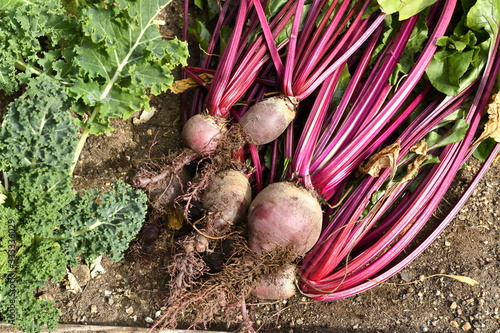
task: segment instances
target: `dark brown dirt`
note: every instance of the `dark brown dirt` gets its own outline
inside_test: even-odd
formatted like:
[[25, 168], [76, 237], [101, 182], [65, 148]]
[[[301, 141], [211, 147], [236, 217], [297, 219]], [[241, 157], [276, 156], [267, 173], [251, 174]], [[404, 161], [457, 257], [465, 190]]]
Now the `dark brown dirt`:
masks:
[[[500, 332], [500, 255], [499, 228], [500, 202], [498, 196], [500, 185], [500, 166], [495, 165], [486, 175], [471, 199], [437, 241], [407, 268], [384, 284], [354, 297], [332, 302], [315, 302], [299, 294], [286, 301], [265, 303], [250, 299], [246, 305], [263, 332], [459, 332], [463, 331]], [[67, 291], [63, 282], [50, 283], [44, 288], [42, 297], [55, 300], [61, 314], [61, 323], [137, 326], [146, 327], [166, 310], [163, 306], [168, 295], [166, 270], [176, 231], [165, 227], [175, 215], [165, 217], [158, 222], [163, 228], [154, 248], [139, 258], [131, 251], [121, 263], [113, 263], [105, 258], [102, 264], [106, 272], [87, 282], [77, 294]], [[98, 137], [89, 138], [74, 178], [77, 189], [106, 188], [113, 180], [122, 179], [130, 183], [139, 168], [148, 160], [158, 158], [180, 146], [180, 96], [167, 93], [152, 99], [151, 104], [157, 111], [153, 118], [144, 124], [134, 125], [132, 120], [113, 122], [114, 132]], [[463, 189], [463, 183], [471, 177], [478, 165], [473, 163], [463, 170], [447, 196], [447, 200], [435, 214], [436, 218], [443, 217]], [[165, 35], [178, 35], [183, 1], [175, 0], [166, 10], [167, 25], [162, 28]], [[479, 285], [473, 286], [442, 276], [425, 279], [415, 284], [406, 284], [422, 277], [445, 273], [466, 276], [478, 281]], [[222, 315], [215, 324], [206, 328], [214, 330], [236, 330], [236, 326], [227, 328]], [[188, 313], [178, 319], [182, 327], [191, 326], [192, 315]]]

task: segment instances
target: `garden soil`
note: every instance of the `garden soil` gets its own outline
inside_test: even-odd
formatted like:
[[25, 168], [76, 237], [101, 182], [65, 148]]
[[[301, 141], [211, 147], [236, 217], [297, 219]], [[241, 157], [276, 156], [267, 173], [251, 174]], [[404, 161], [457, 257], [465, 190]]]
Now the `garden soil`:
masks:
[[[383, 284], [356, 296], [332, 302], [317, 302], [299, 294], [285, 301], [264, 302], [253, 299], [247, 300], [247, 308], [261, 332], [493, 332], [500, 333], [500, 231], [498, 222], [500, 214], [500, 165], [495, 164], [488, 172], [468, 202], [444, 233], [418, 258], [401, 272]], [[114, 264], [105, 257], [101, 263], [106, 272], [91, 279], [86, 266], [75, 267], [72, 271], [82, 291], [71, 290], [67, 281], [50, 282], [38, 292], [41, 299], [54, 300], [61, 313], [61, 323], [149, 327], [164, 311], [168, 293], [166, 268], [176, 235], [183, 231], [168, 228], [176, 225], [176, 214], [167, 214], [157, 221], [162, 227], [159, 238], [145, 249], [138, 250], [140, 241], [135, 242], [123, 261]], [[131, 183], [135, 173], [149, 161], [157, 159], [180, 147], [181, 100], [178, 95], [167, 93], [152, 98], [151, 105], [157, 111], [150, 121], [135, 125], [133, 119], [113, 121], [114, 131], [105, 135], [89, 138], [75, 173], [74, 182], [77, 189], [108, 188], [114, 180], [121, 179]], [[470, 162], [460, 173], [430, 224], [435, 223], [445, 216], [478, 168], [480, 163]], [[166, 23], [162, 28], [163, 37], [170, 38], [178, 33], [182, 14], [182, 1], [173, 1], [163, 12]], [[197, 329], [236, 331], [239, 325], [227, 326], [223, 314], [208, 326], [198, 325]], [[480, 284], [472, 286], [440, 274], [464, 276], [475, 280]], [[188, 328], [191, 324], [192, 313], [185, 313], [179, 318], [180, 328]], [[197, 52], [197, 45], [192, 45], [193, 53]]]

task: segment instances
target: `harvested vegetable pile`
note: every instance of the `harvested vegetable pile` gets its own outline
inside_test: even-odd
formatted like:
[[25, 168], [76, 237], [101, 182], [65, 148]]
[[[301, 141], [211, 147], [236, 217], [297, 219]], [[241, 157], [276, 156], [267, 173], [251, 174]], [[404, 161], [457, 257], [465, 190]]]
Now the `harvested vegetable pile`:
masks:
[[[251, 295], [263, 299], [286, 299], [298, 291], [315, 300], [334, 300], [352, 296], [376, 286], [403, 269], [435, 240], [463, 205], [500, 150], [498, 143], [497, 118], [500, 56], [498, 52], [500, 12], [499, 4], [483, 1], [419, 1], [396, 6], [390, 1], [249, 1], [225, 1], [219, 8], [203, 1], [214, 19], [211, 31], [201, 24], [191, 31], [198, 35], [204, 54], [199, 67], [184, 67], [186, 79], [175, 83], [176, 91], [185, 95], [183, 140], [187, 148], [155, 175], [139, 173], [136, 182], [151, 193], [161, 189], [166, 192], [180, 170], [190, 170], [191, 178], [174, 201], [183, 211], [191, 231], [180, 239], [175, 259], [169, 267], [171, 296], [167, 303], [168, 309], [154, 327], [176, 326], [176, 318], [183, 310], [195, 310], [197, 323], [208, 323], [216, 314], [225, 314], [229, 323], [237, 320], [233, 313], [243, 311], [240, 322], [246, 330], [252, 330], [252, 319], [245, 310], [245, 300]], [[422, 230], [443, 198], [459, 169], [473, 156], [485, 162], [459, 201], [440, 223], [422, 235]], [[221, 258], [216, 266], [209, 260], [215, 255]]]

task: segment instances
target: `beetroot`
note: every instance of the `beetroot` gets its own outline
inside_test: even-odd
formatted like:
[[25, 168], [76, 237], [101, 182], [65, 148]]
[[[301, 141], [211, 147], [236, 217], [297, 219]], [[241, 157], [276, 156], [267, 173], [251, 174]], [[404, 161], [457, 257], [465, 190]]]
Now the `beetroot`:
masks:
[[295, 283], [296, 281], [296, 267], [291, 264], [286, 264], [282, 267], [280, 267], [278, 271], [260, 278], [251, 292], [252, 295], [258, 298], [263, 299], [279, 300], [286, 299], [294, 295], [296, 291]]
[[252, 144], [256, 145], [260, 145], [268, 143], [276, 139], [283, 133], [295, 116], [295, 105], [291, 102], [289, 98], [283, 97], [271, 97], [273, 98], [266, 99], [256, 104], [247, 111], [239, 121], [244, 133], [247, 135], [247, 141]]
[[298, 257], [304, 254], [312, 248], [319, 237], [322, 226], [322, 212], [321, 207], [316, 197], [307, 190], [296, 186], [288, 182], [278, 182], [268, 186], [255, 197], [250, 206], [248, 216], [249, 238], [249, 247], [256, 252], [268, 252], [278, 248], [286, 248]]
[[203, 206], [207, 213], [212, 229], [217, 230], [224, 230], [245, 215], [251, 202], [251, 187], [247, 177], [241, 172], [234, 170], [226, 170], [216, 174], [213, 180], [205, 191], [203, 198]]
[[207, 116], [198, 114], [190, 118], [185, 124], [182, 131], [181, 136], [184, 143], [200, 155], [206, 155], [214, 152], [217, 147], [219, 141], [227, 131], [226, 122], [224, 119], [212, 116]]

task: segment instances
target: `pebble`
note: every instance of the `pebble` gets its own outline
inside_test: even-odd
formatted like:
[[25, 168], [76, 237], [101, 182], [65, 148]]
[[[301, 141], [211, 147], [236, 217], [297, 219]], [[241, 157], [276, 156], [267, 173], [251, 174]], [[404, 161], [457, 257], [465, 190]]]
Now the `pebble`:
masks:
[[127, 310], [125, 310], [128, 315], [132, 315], [134, 311], [133, 307], [131, 306], [127, 308], [125, 309]]
[[455, 327], [453, 328], [458, 328], [459, 326], [459, 325], [455, 320], [451, 320], [453, 321], [450, 321], [450, 326]]
[[148, 323], [152, 323], [155, 321], [150, 317], [145, 317], [145, 322]]
[[450, 306], [450, 309], [454, 309], [453, 310], [457, 308], [458, 306], [456, 302], [452, 302]]
[[163, 313], [161, 312], [163, 311], [160, 310], [156, 311], [155, 316], [155, 318], [161, 317], [159, 316]]
[[114, 303], [113, 297], [112, 299], [111, 296], [108, 300], [108, 304], [111, 305], [115, 304]]
[[451, 247], [451, 243], [449, 241], [445, 241], [445, 246], [449, 247], [450, 245]]
[[298, 325], [302, 325], [303, 324], [303, 320], [304, 319], [300, 318], [296, 320], [296, 324]]
[[470, 323], [469, 322], [465, 322], [467, 323], [463, 324], [461, 328], [463, 329], [461, 330], [468, 331], [472, 328]]
[[97, 310], [97, 306], [93, 304], [90, 306], [90, 311], [93, 315], [94, 314], [98, 312]]
[[405, 281], [405, 282], [409, 282], [411, 279], [409, 275], [408, 271], [404, 270], [402, 272], [401, 270], [400, 276], [401, 274], [401, 279]]

